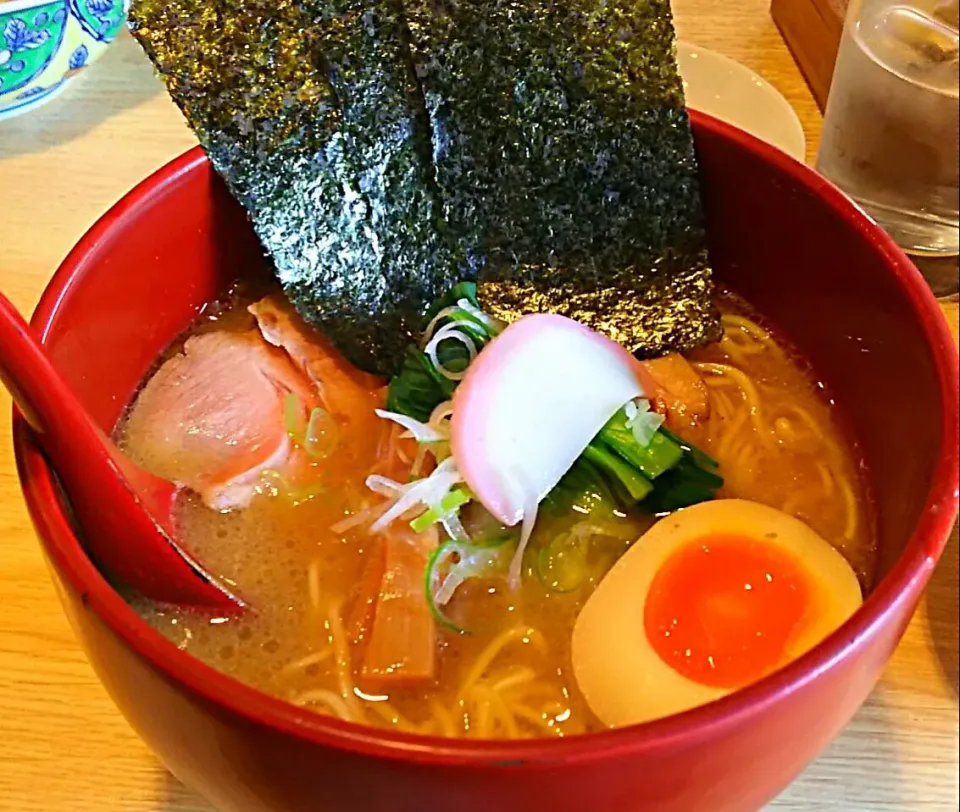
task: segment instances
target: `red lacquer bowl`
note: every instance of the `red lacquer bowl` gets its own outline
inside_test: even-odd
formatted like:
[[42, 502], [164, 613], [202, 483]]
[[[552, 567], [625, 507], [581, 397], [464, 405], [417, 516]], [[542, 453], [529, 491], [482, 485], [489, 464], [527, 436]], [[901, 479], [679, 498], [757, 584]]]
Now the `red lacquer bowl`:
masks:
[[[859, 435], [875, 495], [881, 578], [860, 612], [820, 646], [772, 677], [711, 705], [647, 725], [570, 739], [502, 743], [464, 742], [393, 734], [343, 723], [289, 706], [221, 675], [176, 648], [144, 624], [98, 572], [72, 531], [48, 467], [23, 419], [15, 418], [16, 449], [26, 498], [66, 610], [91, 662], [122, 712], [173, 773], [223, 810], [250, 812], [490, 812], [583, 812], [744, 812], [756, 810], [782, 790], [837, 734], [865, 699], [897, 644], [940, 555], [958, 507], [958, 356], [936, 302], [907, 258], [843, 196], [815, 173], [758, 140], [704, 116], [693, 114], [711, 245], [717, 273], [772, 319], [812, 361]], [[32, 320], [54, 361], [104, 428], [110, 427], [159, 352], [245, 267], [260, 265], [260, 249], [240, 208], [229, 198], [201, 151], [194, 149], [138, 186], [87, 233], [53, 278]]]

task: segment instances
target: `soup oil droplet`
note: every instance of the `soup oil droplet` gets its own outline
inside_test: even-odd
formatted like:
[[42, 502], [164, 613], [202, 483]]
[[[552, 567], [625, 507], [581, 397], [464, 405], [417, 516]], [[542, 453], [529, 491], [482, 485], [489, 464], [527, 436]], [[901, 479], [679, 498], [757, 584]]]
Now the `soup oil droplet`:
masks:
[[791, 643], [804, 630], [815, 608], [816, 589], [799, 558], [780, 547], [745, 536], [719, 535], [685, 545], [669, 556], [653, 579], [644, 610], [644, 630], [657, 655], [681, 675], [702, 685], [735, 690], [751, 683], [780, 667]]

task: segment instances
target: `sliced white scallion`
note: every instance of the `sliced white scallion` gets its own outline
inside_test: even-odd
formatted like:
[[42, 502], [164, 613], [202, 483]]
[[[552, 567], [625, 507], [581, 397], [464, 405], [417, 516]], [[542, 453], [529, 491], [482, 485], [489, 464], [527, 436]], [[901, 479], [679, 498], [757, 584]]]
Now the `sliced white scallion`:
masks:
[[366, 485], [368, 489], [378, 494], [389, 497], [393, 497], [403, 492], [405, 486], [385, 476], [375, 474], [367, 477], [366, 481]]
[[404, 414], [382, 410], [374, 411], [379, 417], [395, 422], [406, 430], [403, 436], [412, 436], [419, 444], [411, 469], [411, 476], [418, 478], [428, 454], [432, 455], [438, 464], [450, 457], [449, 437], [450, 433], [450, 418], [452, 414], [452, 401], [448, 400], [437, 405], [426, 424]]
[[378, 409], [374, 411], [376, 415], [384, 419], [391, 420], [407, 430], [419, 443], [427, 443], [445, 441], [449, 437], [441, 434], [438, 430], [411, 417], [400, 413]]
[[665, 421], [664, 415], [651, 411], [649, 399], [639, 398], [641, 399], [628, 401], [624, 408], [626, 419], [626, 427], [630, 429], [636, 441], [641, 447], [646, 448]]
[[440, 522], [449, 537], [457, 541], [467, 543], [471, 542], [471, 538], [465, 529], [459, 517], [459, 508], [455, 508], [441, 513]]
[[510, 587], [514, 592], [521, 586], [523, 558], [537, 519], [539, 500], [531, 491], [526, 492], [531, 494], [524, 504], [521, 527], [521, 533], [518, 545], [510, 564], [508, 578]]
[[468, 491], [462, 488], [455, 488], [435, 507], [428, 510], [409, 523], [412, 529], [417, 533], [424, 532], [430, 525], [440, 522], [444, 514], [458, 511], [460, 507], [472, 500]]
[[508, 565], [512, 545], [505, 543], [495, 546], [482, 546], [451, 541], [447, 541], [436, 549], [428, 565], [425, 580], [426, 600], [439, 623], [459, 633], [468, 633], [465, 629], [459, 627], [442, 613], [441, 608], [452, 600], [456, 592], [466, 581], [476, 578], [487, 578], [502, 577]]
[[[412, 478], [419, 478], [424, 462], [425, 462], [428, 451], [433, 450], [440, 443], [420, 444], [412, 464], [410, 474]], [[440, 461], [438, 457], [438, 462]]]
[[440, 503], [453, 486], [461, 482], [462, 478], [452, 457], [443, 461], [429, 476], [401, 486], [402, 490], [392, 505], [371, 527], [372, 532], [380, 532], [405, 513], [418, 505], [423, 505], [429, 508]]
[[462, 298], [457, 301], [457, 306], [475, 320], [487, 329], [488, 332], [498, 332], [498, 325], [493, 319], [478, 308], [465, 298]]
[[449, 424], [446, 422], [452, 417], [453, 411], [453, 400], [446, 400], [437, 405], [432, 412], [427, 424], [433, 428], [439, 431], [442, 425], [447, 428], [447, 436], [449, 433]]
[[424, 350], [437, 372], [449, 380], [461, 380], [466, 374], [466, 367], [459, 371], [452, 371], [443, 366], [439, 361], [438, 350], [440, 343], [446, 340], [456, 340], [463, 344], [467, 350], [469, 357], [467, 367], [477, 357], [478, 351], [475, 341], [469, 334], [460, 329], [456, 322], [442, 326], [432, 337]]
[[421, 341], [421, 348], [424, 348], [429, 343], [433, 336], [434, 330], [439, 322], [448, 316], [455, 315], [460, 310], [459, 306], [450, 306], [442, 309], [431, 319], [423, 333]]
[[503, 328], [498, 322], [483, 312], [466, 298], [460, 298], [454, 306], [449, 306], [442, 309], [429, 321], [420, 342], [421, 349], [425, 348], [433, 338], [437, 325], [446, 318], [454, 317], [454, 321], [446, 326], [453, 326], [459, 322], [459, 326], [468, 332], [472, 332], [482, 339], [498, 332]]

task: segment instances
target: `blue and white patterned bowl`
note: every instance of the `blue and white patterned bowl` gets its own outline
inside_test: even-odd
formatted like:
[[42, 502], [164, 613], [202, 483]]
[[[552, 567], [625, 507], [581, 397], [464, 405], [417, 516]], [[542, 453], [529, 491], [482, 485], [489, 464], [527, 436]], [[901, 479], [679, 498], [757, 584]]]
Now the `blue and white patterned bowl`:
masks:
[[0, 0], [0, 119], [19, 114], [48, 101], [65, 88], [69, 81], [98, 58], [118, 34], [125, 21], [130, 0]]

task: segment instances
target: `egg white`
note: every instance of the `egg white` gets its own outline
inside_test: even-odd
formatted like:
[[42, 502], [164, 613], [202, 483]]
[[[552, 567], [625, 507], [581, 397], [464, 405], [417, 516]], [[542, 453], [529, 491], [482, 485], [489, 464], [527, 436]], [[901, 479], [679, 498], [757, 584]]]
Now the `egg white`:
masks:
[[713, 701], [735, 690], [706, 686], [686, 678], [661, 659], [645, 635], [644, 610], [651, 584], [668, 557], [689, 544], [716, 535], [742, 536], [789, 551], [801, 561], [814, 592], [810, 604], [818, 609], [800, 636], [789, 645], [780, 667], [803, 654], [839, 627], [863, 602], [858, 578], [842, 555], [805, 523], [774, 508], [746, 500], [728, 499], [703, 503], [666, 516], [643, 535], [614, 566], [587, 601], [575, 623], [572, 639], [572, 662], [577, 683], [591, 709], [606, 726], [617, 727], [654, 720]]

